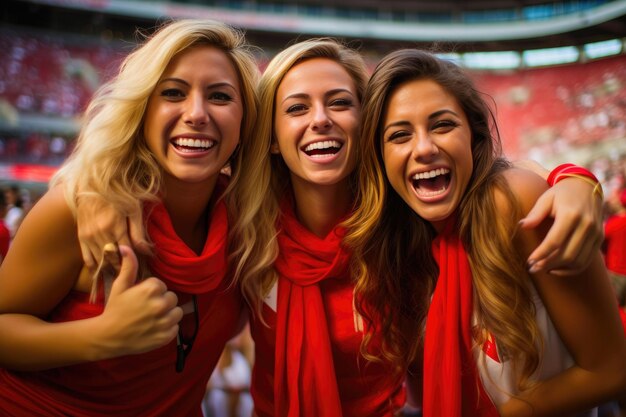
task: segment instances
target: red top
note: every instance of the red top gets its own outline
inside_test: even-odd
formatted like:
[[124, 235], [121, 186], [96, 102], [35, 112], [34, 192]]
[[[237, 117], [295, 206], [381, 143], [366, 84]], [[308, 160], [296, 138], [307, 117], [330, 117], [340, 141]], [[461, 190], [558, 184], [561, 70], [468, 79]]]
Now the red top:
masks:
[[6, 256], [9, 248], [10, 240], [11, 242], [10, 232], [6, 226], [3, 220], [0, 219], [0, 254], [3, 260]]
[[626, 276], [626, 214], [609, 217], [605, 225], [605, 233], [606, 251], [605, 260], [607, 268], [611, 271]]
[[[243, 304], [239, 289], [226, 278], [226, 238], [228, 227], [223, 202], [219, 202], [214, 209], [203, 254], [197, 255], [187, 248], [174, 234], [167, 211], [154, 210], [149, 222], [150, 235], [155, 243], [160, 263], [150, 263], [153, 274], [163, 280], [167, 286], [177, 294], [180, 306], [189, 302], [195, 293], [198, 309], [198, 328], [196, 337], [182, 372], [176, 373], [177, 346], [176, 339], [161, 348], [145, 353], [34, 372], [19, 372], [0, 369], [0, 408], [3, 416], [45, 415], [50, 416], [153, 416], [202, 417], [201, 404], [208, 380], [226, 343], [237, 332]], [[89, 294], [73, 291], [68, 294], [46, 319], [50, 322], [64, 322], [89, 318], [101, 314], [104, 308], [102, 292], [94, 304], [89, 303]], [[185, 315], [180, 323], [183, 337], [191, 339], [196, 325], [194, 312]], [[180, 270], [167, 272], [178, 264]]]
[[[176, 353], [176, 340], [151, 352], [37, 372], [17, 372], [0, 370], [0, 410], [7, 416], [41, 415], [52, 416], [193, 416], [202, 417], [200, 405], [205, 392], [206, 384], [226, 342], [234, 336], [242, 306], [238, 289], [229, 288], [225, 280], [221, 287], [210, 293], [197, 295], [200, 324], [195, 342], [181, 374], [175, 371]], [[103, 307], [102, 301], [90, 305], [88, 293], [71, 292], [51, 315], [50, 322], [61, 322], [91, 317], [101, 314]], [[183, 319], [186, 334], [193, 332], [193, 314], [187, 314]], [[184, 295], [178, 294], [183, 303]]]
[[[331, 278], [317, 282], [319, 289], [327, 323], [337, 388], [343, 417], [391, 417], [404, 404], [405, 396], [401, 378], [394, 377], [391, 365], [366, 361], [359, 352], [364, 333], [358, 328], [360, 321], [354, 312], [353, 305], [354, 284], [349, 279]], [[251, 391], [255, 405], [255, 411], [258, 417], [272, 417], [275, 413], [274, 395], [277, 324], [277, 314], [269, 305], [264, 304], [262, 313], [269, 328], [258, 319], [251, 320], [251, 332], [255, 342], [255, 362], [252, 376]], [[281, 245], [280, 250], [281, 256], [291, 258], [286, 247]], [[277, 299], [281, 300], [280, 290], [283, 286], [278, 283], [275, 288], [278, 292]], [[286, 363], [287, 369], [294, 364]], [[305, 396], [307, 381], [302, 381], [305, 386]], [[278, 280], [286, 280], [281, 275]], [[304, 330], [312, 330], [305, 325]]]

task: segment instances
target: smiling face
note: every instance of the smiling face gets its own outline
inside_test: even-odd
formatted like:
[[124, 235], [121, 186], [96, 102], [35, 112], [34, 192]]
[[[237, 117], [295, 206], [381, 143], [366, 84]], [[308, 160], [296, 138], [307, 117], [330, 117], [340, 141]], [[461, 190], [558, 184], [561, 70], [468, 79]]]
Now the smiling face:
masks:
[[331, 185], [346, 182], [355, 165], [354, 156], [355, 141], [357, 136], [360, 105], [354, 81], [349, 74], [339, 63], [327, 58], [313, 58], [297, 64], [286, 73], [276, 92], [274, 128], [275, 140], [272, 146], [273, 152], [281, 154], [291, 173], [292, 185], [296, 187], [303, 183], [318, 185]]
[[390, 95], [386, 112], [383, 118], [383, 155], [386, 173], [391, 185], [400, 196], [416, 213], [439, 229], [459, 205], [472, 174], [473, 166], [471, 147], [471, 131], [466, 115], [456, 99], [435, 82], [429, 79], [420, 79], [406, 82], [398, 86]]
[[173, 179], [193, 183], [204, 183], [214, 181], [231, 156], [239, 141], [243, 109], [239, 78], [235, 69], [225, 53], [213, 46], [197, 46], [180, 53], [174, 57], [165, 70], [148, 100], [143, 131], [147, 145], [163, 169], [166, 182]]

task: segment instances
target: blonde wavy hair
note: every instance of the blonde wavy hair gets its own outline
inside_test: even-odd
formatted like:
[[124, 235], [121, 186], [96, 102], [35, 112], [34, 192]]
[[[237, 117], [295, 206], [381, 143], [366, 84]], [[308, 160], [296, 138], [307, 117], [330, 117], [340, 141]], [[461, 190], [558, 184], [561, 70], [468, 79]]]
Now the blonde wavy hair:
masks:
[[[427, 308], [439, 273], [431, 251], [431, 241], [436, 233], [430, 224], [416, 215], [394, 190], [385, 175], [382, 147], [382, 123], [390, 95], [403, 83], [417, 79], [432, 79], [455, 97], [467, 116], [472, 134], [473, 173], [459, 208], [458, 228], [460, 237], [467, 251], [472, 270], [478, 327], [488, 330], [494, 335], [500, 349], [512, 363], [521, 376], [518, 387], [525, 388], [530, 377], [539, 364], [541, 340], [535, 319], [535, 311], [530, 292], [531, 279], [525, 269], [525, 261], [515, 250], [511, 241], [520, 213], [513, 208], [518, 206], [502, 175], [509, 165], [501, 156], [501, 147], [495, 119], [489, 107], [466, 73], [452, 62], [443, 60], [428, 52], [416, 50], [400, 50], [387, 55], [376, 68], [366, 90], [362, 114], [362, 134], [359, 149], [359, 185], [356, 211], [348, 221], [349, 232], [345, 240], [353, 250], [359, 311], [371, 322], [378, 323], [383, 335], [383, 356], [397, 364], [397, 370], [402, 371], [419, 359]], [[512, 203], [509, 215], [496, 210], [494, 192], [497, 188]], [[362, 349], [367, 356], [370, 337], [365, 337]], [[478, 345], [484, 342], [485, 332], [479, 332]]]
[[233, 178], [225, 197], [227, 204], [236, 205], [236, 196], [231, 191], [237, 180], [242, 158], [253, 140], [252, 133], [256, 121], [257, 105], [255, 89], [259, 74], [252, 49], [246, 42], [242, 32], [217, 21], [187, 19], [167, 23], [162, 26], [140, 46], [127, 56], [122, 63], [118, 74], [96, 92], [84, 115], [84, 124], [80, 132], [74, 152], [51, 180], [51, 186], [63, 184], [67, 201], [71, 209], [75, 212], [77, 199], [82, 196], [95, 195], [113, 205], [125, 216], [140, 210], [144, 202], [156, 200], [162, 185], [162, 169], [152, 155], [142, 135], [143, 121], [149, 97], [170, 61], [178, 54], [192, 47], [203, 45], [213, 46], [223, 51], [229, 58], [238, 73], [243, 104], [243, 113], [239, 146], [230, 161]]
[[[279, 203], [291, 187], [289, 170], [280, 155], [270, 154], [270, 146], [274, 138], [274, 124], [276, 92], [284, 76], [295, 66], [304, 61], [315, 58], [327, 58], [340, 64], [348, 73], [354, 82], [357, 90], [358, 100], [362, 100], [368, 76], [367, 68], [361, 55], [356, 51], [331, 38], [316, 38], [294, 44], [277, 54], [268, 65], [261, 78], [257, 90], [259, 101], [259, 115], [255, 131], [255, 141], [244, 156], [245, 169], [240, 172], [241, 177], [235, 186], [240, 202], [251, 209], [246, 216], [239, 214], [234, 225], [239, 235], [252, 244], [244, 245], [243, 242], [232, 252], [242, 257], [249, 249], [248, 258], [255, 261], [241, 266], [236, 275], [240, 279], [243, 293], [254, 312], [260, 313], [263, 297], [271, 288], [276, 279], [273, 264], [278, 254], [276, 223], [279, 215]], [[353, 175], [354, 184], [357, 178]]]

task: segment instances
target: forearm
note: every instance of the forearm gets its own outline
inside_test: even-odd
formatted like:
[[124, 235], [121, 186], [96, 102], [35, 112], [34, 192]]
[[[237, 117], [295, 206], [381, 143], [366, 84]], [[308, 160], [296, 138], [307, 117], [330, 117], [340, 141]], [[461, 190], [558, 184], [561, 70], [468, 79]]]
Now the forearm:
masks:
[[575, 415], [581, 411], [588, 410], [615, 397], [619, 392], [624, 383], [623, 377], [619, 372], [609, 369], [590, 371], [575, 366], [551, 378], [541, 381], [535, 386], [499, 407], [500, 417], [535, 417], [566, 416]]
[[11, 370], [30, 371], [36, 371], [65, 366], [112, 357], [113, 346], [107, 346], [99, 341], [98, 332], [99, 326], [97, 317], [88, 319], [57, 323], [49, 323], [31, 315], [19, 314], [1, 314], [0, 319], [0, 366]]

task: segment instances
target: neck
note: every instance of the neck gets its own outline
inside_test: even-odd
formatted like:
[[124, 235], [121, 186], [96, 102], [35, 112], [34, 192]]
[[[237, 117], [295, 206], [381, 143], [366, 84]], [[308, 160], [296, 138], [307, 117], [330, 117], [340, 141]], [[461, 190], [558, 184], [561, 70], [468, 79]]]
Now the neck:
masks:
[[197, 254], [201, 253], [205, 245], [208, 231], [208, 212], [213, 208], [209, 206], [217, 181], [217, 176], [201, 183], [190, 183], [181, 181], [167, 176], [164, 180], [164, 194], [163, 203], [168, 212], [177, 235], [182, 239], [185, 244]]
[[292, 176], [292, 180], [293, 192], [295, 200], [295, 213], [298, 219], [306, 228], [319, 237], [325, 237], [340, 221], [349, 211], [353, 203], [353, 195], [349, 188], [349, 181], [346, 179], [337, 184], [329, 185], [320, 185], [307, 183]]

